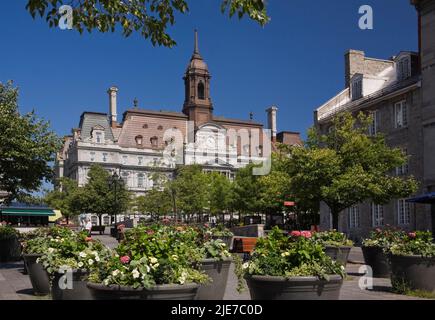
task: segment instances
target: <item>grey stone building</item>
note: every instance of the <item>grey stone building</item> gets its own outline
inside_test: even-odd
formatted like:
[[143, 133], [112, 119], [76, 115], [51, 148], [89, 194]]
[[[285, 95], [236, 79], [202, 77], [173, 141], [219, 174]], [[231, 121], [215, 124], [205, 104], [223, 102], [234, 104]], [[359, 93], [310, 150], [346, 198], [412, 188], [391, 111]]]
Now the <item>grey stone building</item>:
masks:
[[[413, 175], [421, 184], [416, 196], [435, 191], [435, 25], [435, 1], [421, 1], [410, 1], [416, 7], [419, 14], [419, 52], [403, 51], [387, 60], [367, 57], [363, 51], [349, 50], [345, 55], [345, 89], [314, 111], [315, 126], [322, 132], [327, 132], [331, 125], [331, 120], [336, 113], [346, 110], [355, 114], [361, 111], [371, 113], [374, 119], [369, 134], [384, 133], [389, 146], [401, 148], [408, 156], [408, 163], [395, 170], [394, 174], [400, 176]], [[433, 217], [431, 205], [409, 203], [404, 199], [395, 199], [386, 205], [376, 205], [370, 202], [359, 204], [341, 213], [339, 221], [339, 229], [358, 241], [375, 228], [390, 225], [398, 226], [406, 230], [432, 230]], [[321, 229], [329, 229], [332, 225], [330, 211], [326, 204], [321, 203]]]

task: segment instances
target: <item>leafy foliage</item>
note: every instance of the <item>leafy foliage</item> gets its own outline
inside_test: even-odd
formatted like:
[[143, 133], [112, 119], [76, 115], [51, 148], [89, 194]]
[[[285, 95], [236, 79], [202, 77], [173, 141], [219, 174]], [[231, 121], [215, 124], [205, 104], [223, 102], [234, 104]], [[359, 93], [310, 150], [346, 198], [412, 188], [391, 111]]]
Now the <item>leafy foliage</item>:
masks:
[[337, 274], [344, 277], [344, 268], [339, 264], [334, 261], [324, 253], [323, 246], [304, 236], [296, 237], [289, 237], [275, 227], [269, 235], [265, 238], [260, 238], [257, 243], [250, 261], [244, 264], [243, 267], [247, 276], [252, 275], [264, 275], [285, 277], [306, 276], [316, 276], [322, 279], [328, 279], [328, 275]]
[[18, 238], [20, 235], [19, 231], [9, 225], [4, 225], [4, 226], [0, 224], [0, 240], [6, 240], [14, 238]]
[[387, 147], [383, 134], [379, 134], [372, 137], [367, 134], [372, 118], [361, 113], [355, 118], [351, 113], [345, 112], [337, 115], [334, 119], [331, 132], [323, 136], [313, 128], [309, 133], [309, 137], [306, 143], [306, 148], [293, 148], [290, 155], [291, 159], [288, 172], [291, 177], [291, 188], [297, 203], [319, 203], [323, 200], [331, 210], [333, 218], [333, 228], [338, 230], [338, 216], [341, 211], [354, 205], [369, 200], [379, 203], [387, 203], [390, 199], [405, 197], [417, 190], [417, 181], [412, 177], [403, 178], [390, 175], [395, 168], [405, 163], [406, 158], [400, 149]]
[[353, 246], [353, 242], [349, 239], [347, 238], [346, 234], [339, 232], [336, 230], [331, 230], [329, 231], [317, 232], [313, 234], [312, 240], [324, 246], [332, 246], [336, 247], [345, 246]]
[[390, 250], [392, 254], [397, 255], [417, 255], [425, 257], [435, 257], [435, 243], [433, 243], [432, 233], [428, 231], [417, 231], [406, 234], [400, 241], [394, 242], [391, 246]]
[[17, 102], [18, 96], [18, 91], [10, 82], [5, 85], [0, 82], [0, 190], [6, 191], [9, 195], [7, 200], [12, 200], [22, 193], [37, 191], [40, 187], [43, 180], [50, 181], [54, 175], [50, 163], [55, 160], [55, 156], [61, 145], [61, 140], [49, 128], [49, 123], [36, 117], [35, 113], [31, 112], [23, 115], [19, 113]]
[[[118, 26], [122, 28], [124, 36], [128, 37], [134, 32], [141, 34], [145, 39], [150, 39], [153, 45], [162, 45], [168, 47], [173, 47], [176, 43], [166, 31], [168, 27], [174, 25], [176, 14], [186, 14], [189, 10], [187, 0], [82, 0], [71, 1], [61, 0], [28, 0], [26, 8], [34, 19], [38, 15], [46, 20], [50, 27], [58, 27], [60, 18], [59, 9], [62, 5], [70, 5], [73, 9], [73, 28], [81, 33], [85, 30], [89, 32], [96, 30], [100, 32], [114, 32]], [[269, 19], [267, 15], [265, 6], [262, 0], [223, 0], [221, 7], [222, 12], [228, 11], [230, 17], [236, 14], [240, 18], [246, 15], [261, 25], [265, 25]]]
[[200, 251], [204, 258], [207, 259], [223, 260], [231, 257], [232, 256], [228, 250], [227, 246], [226, 245], [222, 240], [218, 239], [214, 240], [211, 240], [204, 243], [202, 245], [200, 248]]
[[367, 247], [377, 247], [381, 248], [385, 251], [388, 251], [393, 243], [397, 243], [402, 242], [406, 234], [403, 230], [395, 227], [388, 226], [382, 229], [378, 228], [370, 232], [369, 238], [363, 239], [363, 245]]

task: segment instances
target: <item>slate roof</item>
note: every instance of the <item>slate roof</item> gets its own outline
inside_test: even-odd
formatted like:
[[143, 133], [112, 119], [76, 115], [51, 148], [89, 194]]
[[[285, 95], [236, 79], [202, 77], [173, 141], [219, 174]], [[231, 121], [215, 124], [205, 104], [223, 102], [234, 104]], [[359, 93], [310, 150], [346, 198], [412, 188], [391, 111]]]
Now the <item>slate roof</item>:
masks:
[[114, 140], [113, 134], [109, 123], [107, 113], [89, 112], [83, 112], [80, 119], [80, 124], [79, 126], [81, 130], [81, 135], [82, 139], [86, 139], [91, 137], [91, 132], [94, 127], [99, 126], [104, 127], [105, 137], [106, 140]]

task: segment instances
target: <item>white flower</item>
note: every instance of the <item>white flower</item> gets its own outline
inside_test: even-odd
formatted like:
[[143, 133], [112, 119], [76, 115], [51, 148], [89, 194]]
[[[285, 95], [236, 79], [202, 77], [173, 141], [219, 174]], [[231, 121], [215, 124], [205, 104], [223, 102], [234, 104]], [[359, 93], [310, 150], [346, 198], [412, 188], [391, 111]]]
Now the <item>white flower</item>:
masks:
[[112, 273], [112, 275], [116, 277], [120, 272], [119, 270], [114, 270]]
[[175, 261], [179, 260], [178, 259], [178, 256], [176, 255], [172, 255], [172, 259]]
[[84, 252], [80, 252], [79, 255], [80, 257], [84, 258], [88, 255]]
[[154, 264], [158, 262], [158, 259], [154, 258], [156, 257], [151, 257], [150, 260], [151, 263]]
[[94, 260], [90, 259], [88, 261], [89, 266], [90, 264], [91, 266], [94, 262]]
[[78, 265], [78, 267], [83, 267], [84, 263], [83, 265], [83, 262], [79, 262]]
[[99, 262], [100, 261], [100, 257], [99, 256], [95, 256], [95, 261]]
[[140, 274], [137, 268], [135, 268], [132, 272], [133, 278], [136, 279], [140, 277]]
[[51, 253], [53, 253], [55, 249], [50, 247], [49, 249], [48, 247], [48, 252]]
[[249, 262], [245, 262], [244, 264], [243, 262], [242, 268], [244, 269], [248, 269], [249, 267]]
[[148, 274], [151, 270], [151, 269], [147, 264], [146, 266], [147, 272]]

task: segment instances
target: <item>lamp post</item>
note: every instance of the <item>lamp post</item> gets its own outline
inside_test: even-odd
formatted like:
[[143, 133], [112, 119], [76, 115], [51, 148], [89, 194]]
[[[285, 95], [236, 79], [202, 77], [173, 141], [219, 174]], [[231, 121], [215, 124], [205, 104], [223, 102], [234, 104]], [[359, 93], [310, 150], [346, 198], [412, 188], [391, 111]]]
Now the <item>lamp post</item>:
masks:
[[116, 229], [116, 224], [117, 220], [116, 220], [118, 208], [119, 208], [118, 204], [118, 200], [117, 196], [119, 184], [122, 183], [122, 178], [118, 176], [117, 172], [115, 171], [113, 175], [111, 177], [109, 183], [114, 193], [114, 216], [113, 231], [113, 235], [116, 235], [117, 230]]

